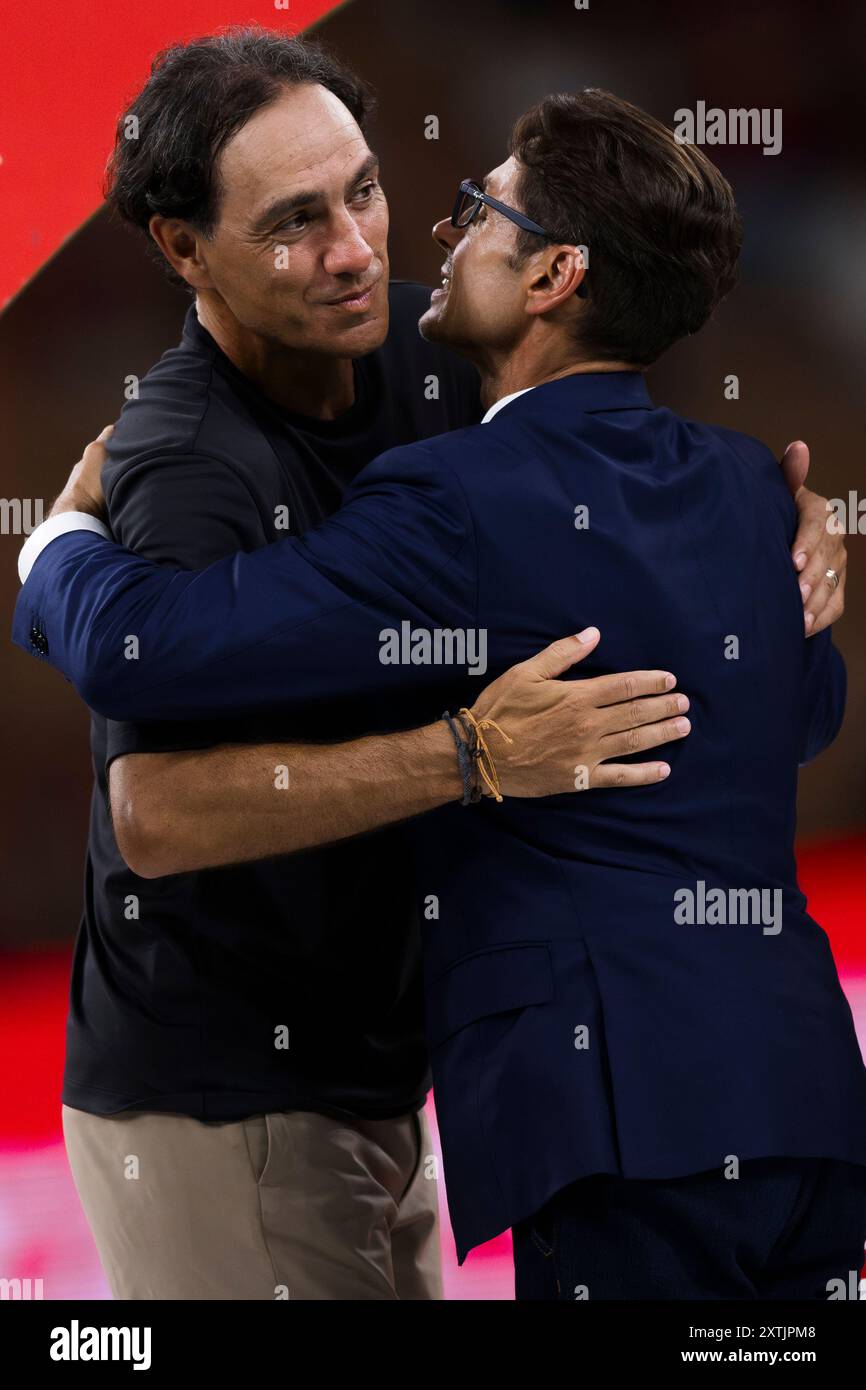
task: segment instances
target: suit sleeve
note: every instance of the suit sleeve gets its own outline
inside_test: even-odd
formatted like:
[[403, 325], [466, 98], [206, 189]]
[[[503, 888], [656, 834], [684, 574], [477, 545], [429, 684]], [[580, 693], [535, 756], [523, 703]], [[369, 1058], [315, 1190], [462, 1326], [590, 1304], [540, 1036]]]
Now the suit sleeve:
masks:
[[805, 640], [806, 654], [804, 724], [801, 738], [800, 759], [801, 766], [815, 757], [833, 742], [841, 726], [845, 708], [847, 680], [844, 660], [832, 641], [831, 631], [826, 629], [815, 637]]
[[324, 697], [389, 695], [425, 688], [437, 674], [425, 660], [394, 660], [394, 634], [441, 627], [464, 630], [474, 625], [477, 604], [475, 543], [471, 515], [457, 476], [421, 445], [391, 450], [363, 470], [336, 516], [302, 538], [285, 538], [251, 554], [236, 554], [194, 573], [163, 568], [104, 539], [74, 533], [56, 538], [36, 561], [17, 603], [13, 640], [30, 651], [29, 628], [41, 624], [47, 643], [46, 659], [64, 673], [90, 707], [116, 720], [177, 719], [295, 709]]
[[[257, 549], [272, 539], [272, 530], [244, 480], [227, 461], [203, 455], [161, 455], [140, 458], [123, 467], [108, 487], [109, 520], [113, 536], [138, 555], [160, 564], [196, 570], [239, 550]], [[128, 753], [156, 753], [210, 747], [225, 741], [225, 721], [106, 721], [106, 764]]]

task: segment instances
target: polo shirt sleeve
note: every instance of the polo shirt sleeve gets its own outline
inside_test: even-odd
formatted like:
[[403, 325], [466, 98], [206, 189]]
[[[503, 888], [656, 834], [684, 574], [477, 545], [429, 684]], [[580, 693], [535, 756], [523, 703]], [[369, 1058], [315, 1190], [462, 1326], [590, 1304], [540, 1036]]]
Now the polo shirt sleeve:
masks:
[[[462, 671], [438, 671], [424, 655], [424, 634], [455, 630], [457, 647], [468, 628], [477, 628], [477, 560], [472, 515], [457, 475], [425, 444], [390, 450], [366, 468], [352, 486], [339, 513], [301, 538], [286, 537], [251, 554], [240, 553], [195, 572], [167, 570], [100, 538], [63, 535], [50, 544], [36, 562], [18, 600], [26, 615], [28, 603], [42, 612], [50, 662], [63, 671], [90, 707], [116, 720], [177, 719], [301, 709], [316, 699], [356, 696], [397, 698], [435, 687], [446, 673], [454, 680]], [[134, 635], [137, 660], [124, 660], [124, 643]]]
[[[134, 460], [113, 475], [108, 494], [109, 517], [114, 537], [136, 553], [158, 564], [197, 569], [236, 551], [255, 549], [267, 543], [266, 522], [242, 477], [226, 461], [199, 455], [158, 455]], [[225, 740], [225, 721], [106, 721], [106, 766], [125, 753], [155, 753], [216, 746]]]

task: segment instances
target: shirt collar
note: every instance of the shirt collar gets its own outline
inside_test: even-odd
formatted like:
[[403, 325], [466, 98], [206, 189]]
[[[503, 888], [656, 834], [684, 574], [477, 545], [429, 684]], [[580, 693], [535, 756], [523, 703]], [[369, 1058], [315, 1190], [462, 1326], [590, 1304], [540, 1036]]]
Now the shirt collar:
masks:
[[535, 388], [530, 387], [509, 394], [501, 398], [492, 405], [483, 417], [480, 423], [488, 423], [498, 411], [510, 402], [522, 395]]
[[643, 373], [634, 371], [575, 373], [506, 395], [492, 405], [480, 423], [487, 423], [502, 409], [522, 397], [532, 394], [532, 408], [556, 408], [559, 401], [568, 409], [589, 412], [628, 409], [653, 409]]

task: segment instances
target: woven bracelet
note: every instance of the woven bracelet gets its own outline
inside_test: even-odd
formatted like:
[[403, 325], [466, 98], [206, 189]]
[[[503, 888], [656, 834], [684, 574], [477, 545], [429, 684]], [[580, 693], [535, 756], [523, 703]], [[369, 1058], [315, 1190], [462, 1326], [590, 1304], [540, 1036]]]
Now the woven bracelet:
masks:
[[482, 800], [483, 793], [479, 771], [479, 759], [481, 751], [479, 747], [476, 729], [463, 714], [459, 713], [457, 717], [466, 735], [466, 744], [470, 761], [471, 775], [471, 801], [474, 805]]
[[457, 730], [454, 719], [446, 710], [441, 717], [446, 723], [450, 730], [456, 746], [459, 770], [462, 778], [464, 792], [460, 805], [468, 805], [477, 798], [473, 796], [473, 771], [474, 763], [470, 756], [469, 749]]

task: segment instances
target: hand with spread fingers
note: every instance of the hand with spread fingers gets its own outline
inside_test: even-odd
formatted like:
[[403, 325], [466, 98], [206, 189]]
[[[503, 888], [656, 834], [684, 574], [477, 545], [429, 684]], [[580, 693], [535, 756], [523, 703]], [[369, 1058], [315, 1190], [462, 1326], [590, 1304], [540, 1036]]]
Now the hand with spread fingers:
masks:
[[597, 628], [589, 628], [579, 635], [557, 640], [526, 661], [516, 664], [484, 689], [470, 711], [478, 723], [487, 722], [487, 739], [503, 795], [528, 798], [602, 787], [635, 787], [663, 781], [670, 773], [669, 765], [657, 759], [639, 763], [623, 763], [616, 760], [684, 738], [692, 728], [684, 713], [690, 706], [686, 696], [674, 691], [676, 676], [666, 671], [633, 671], [565, 682], [555, 679], [594, 650], [601, 638]]

